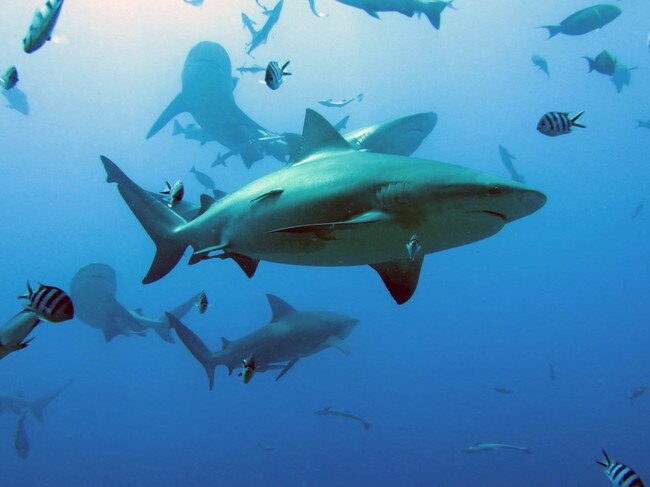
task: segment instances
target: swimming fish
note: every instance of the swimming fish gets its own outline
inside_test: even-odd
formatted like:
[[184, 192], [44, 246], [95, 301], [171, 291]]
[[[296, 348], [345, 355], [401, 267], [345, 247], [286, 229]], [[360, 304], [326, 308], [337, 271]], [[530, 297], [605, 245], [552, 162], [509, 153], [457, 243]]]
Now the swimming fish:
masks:
[[52, 32], [59, 16], [64, 0], [47, 0], [42, 8], [37, 9], [31, 23], [27, 34], [23, 40], [23, 48], [26, 53], [31, 53], [37, 50], [44, 45], [46, 41], [50, 40], [52, 36]]
[[29, 443], [24, 424], [26, 414], [26, 410], [21, 417], [18, 422], [17, 429], [15, 437], [14, 446], [15, 450], [20, 458], [24, 459], [28, 457], [29, 451]]
[[630, 401], [638, 398], [645, 394], [646, 390], [646, 386], [640, 386], [635, 389], [632, 392], [629, 397]]
[[323, 17], [327, 17], [329, 15], [328, 14], [320, 12], [316, 9], [315, 2], [315, 0], [309, 0], [310, 9], [314, 15], [321, 18]]
[[198, 124], [192, 123], [189, 124], [184, 127], [175, 119], [174, 118], [173, 135], [183, 134], [185, 139], [198, 141], [200, 144], [202, 146], [209, 142], [215, 141], [216, 139], [201, 128]]
[[434, 28], [439, 30], [441, 21], [441, 13], [447, 8], [455, 9], [452, 3], [453, 0], [447, 1], [436, 0], [432, 1], [412, 0], [338, 0], [338, 2], [360, 9], [364, 11], [374, 18], [379, 19], [378, 12], [397, 12], [412, 18], [414, 14], [423, 14], [427, 17]]
[[641, 120], [637, 120], [637, 127], [635, 128], [643, 128], [650, 129], [650, 120], [645, 120], [647, 121]]
[[283, 82], [283, 76], [291, 75], [291, 73], [284, 71], [290, 62], [291, 61], [287, 61], [280, 69], [278, 62], [272, 60], [268, 65], [266, 70], [265, 77], [265, 82], [268, 87], [273, 90], [277, 90]]
[[524, 177], [520, 174], [518, 172], [513, 162], [514, 159], [517, 159], [503, 146], [499, 144], [499, 150], [503, 165], [504, 165], [510, 174], [512, 180], [521, 183], [525, 183]]
[[614, 486], [625, 487], [644, 487], [644, 484], [637, 473], [629, 467], [619, 462], [611, 460], [606, 451], [603, 448], [604, 461], [596, 460], [596, 464], [602, 466], [605, 474]]
[[622, 12], [620, 8], [612, 5], [600, 4], [580, 10], [566, 18], [558, 25], [551, 25], [539, 27], [549, 30], [549, 39], [560, 33], [567, 35], [582, 35], [601, 28], [616, 19]]
[[549, 378], [553, 381], [555, 381], [557, 378], [556, 372], [552, 363], [549, 362]]
[[573, 126], [577, 127], [586, 128], [584, 125], [578, 122], [579, 117], [585, 112], [583, 111], [572, 117], [569, 116], [569, 113], [563, 112], [549, 112], [542, 116], [538, 123], [537, 128], [538, 131], [543, 134], [551, 137], [570, 133]]
[[252, 355], [247, 359], [242, 360], [242, 371], [238, 375], [243, 377], [244, 384], [248, 384], [252, 378], [254, 374], [255, 368], [256, 367], [255, 362], [254, 355]]
[[421, 246], [418, 239], [417, 235], [413, 234], [407, 243], [406, 247], [410, 260], [414, 261], [417, 255], [421, 250]]
[[256, 64], [249, 66], [244, 65], [237, 68], [235, 69], [238, 71], [242, 74], [247, 73], [253, 73], [262, 72], [266, 70], [264, 67]]
[[27, 286], [27, 292], [17, 298], [20, 299], [27, 299], [29, 302], [26, 309], [32, 312], [42, 319], [50, 322], [57, 323], [73, 319], [74, 314], [73, 304], [69, 296], [62, 290], [56, 287], [39, 284], [35, 291], [33, 291], [28, 281]]
[[167, 181], [164, 189], [160, 191], [160, 194], [169, 195], [168, 207], [172, 208], [182, 200], [184, 195], [184, 188], [183, 184], [181, 180], [177, 180], [173, 186]]
[[196, 170], [194, 165], [190, 170], [195, 176], [198, 182], [202, 185], [208, 190], [215, 190], [215, 185], [214, 181], [210, 176], [203, 172]]
[[272, 29], [277, 23], [279, 20], [283, 6], [284, 0], [280, 0], [273, 9], [265, 11], [265, 13], [268, 17], [268, 19], [258, 32], [254, 27], [255, 23], [242, 13], [242, 21], [244, 22], [244, 26], [248, 29], [252, 36], [251, 42], [246, 44], [248, 54], [250, 55], [252, 51], [261, 45], [266, 44], [269, 35]]
[[548, 76], [550, 77], [548, 66], [547, 62], [543, 57], [536, 54], [533, 54], [531, 58], [532, 62], [536, 66]]
[[10, 90], [15, 87], [19, 79], [17, 70], [15, 66], [11, 66], [0, 79], [0, 86], [5, 90]]
[[531, 449], [527, 447], [522, 447], [513, 445], [498, 443], [477, 443], [462, 450], [465, 453], [481, 453], [489, 451], [500, 450], [512, 450], [521, 451], [527, 453], [532, 453]]
[[318, 103], [324, 106], [329, 107], [334, 107], [341, 108], [351, 103], [357, 99], [360, 103], [363, 99], [363, 93], [359, 93], [356, 97], [350, 99], [336, 100], [332, 99], [322, 100], [318, 101]]
[[614, 74], [616, 67], [617, 63], [617, 59], [613, 56], [606, 50], [604, 50], [598, 54], [595, 59], [590, 58], [585, 56], [582, 57], [587, 60], [589, 65], [589, 72], [596, 71], [602, 74], [610, 76]]
[[340, 411], [333, 409], [330, 407], [326, 407], [314, 412], [315, 415], [332, 416], [337, 416], [359, 421], [363, 426], [366, 431], [370, 431], [371, 427], [371, 423], [368, 422], [359, 416], [355, 415], [348, 411]]
[[200, 314], [201, 314], [205, 313], [208, 308], [209, 304], [207, 296], [205, 292], [206, 291], [202, 291], [199, 296], [197, 303], [197, 307]]
[[494, 390], [499, 393], [504, 394], [511, 394], [515, 391], [513, 390], [508, 388], [500, 387], [495, 387]]
[[623, 87], [629, 85], [631, 81], [631, 71], [638, 68], [635, 67], [629, 68], [619, 62], [616, 66], [614, 73], [610, 79], [614, 84], [618, 93], [622, 91]]
[[644, 207], [644, 203], [642, 202], [638, 204], [633, 213], [631, 217], [633, 219], [639, 216], [642, 212]]

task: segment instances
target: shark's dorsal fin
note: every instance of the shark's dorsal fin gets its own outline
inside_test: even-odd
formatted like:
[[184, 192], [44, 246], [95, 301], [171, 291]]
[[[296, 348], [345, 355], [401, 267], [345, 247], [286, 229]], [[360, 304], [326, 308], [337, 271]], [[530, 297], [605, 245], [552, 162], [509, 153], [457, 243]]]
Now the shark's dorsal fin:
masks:
[[402, 304], [409, 300], [417, 287], [423, 259], [422, 255], [412, 260], [406, 259], [376, 264], [371, 264], [371, 267], [376, 270], [382, 279], [387, 289], [398, 304]]
[[278, 297], [271, 294], [266, 294], [267, 298], [272, 311], [272, 316], [271, 323], [278, 321], [284, 317], [292, 313], [295, 313], [296, 311], [293, 307]]
[[231, 343], [231, 341], [223, 337], [221, 337], [222, 343], [222, 349], [226, 349]]
[[200, 207], [197, 213], [195, 218], [198, 217], [204, 213], [214, 204], [216, 200], [213, 197], [206, 194], [201, 194], [200, 199]]
[[134, 309], [134, 312], [139, 315], [143, 315], [143, 308], [141, 307], [139, 307]]
[[304, 160], [316, 153], [322, 151], [341, 150], [349, 150], [354, 149], [333, 126], [323, 117], [314, 110], [307, 109], [304, 122], [301, 146], [296, 156], [296, 163]]
[[216, 189], [213, 190], [213, 194], [215, 201], [217, 201], [226, 196], [227, 194], [226, 192]]

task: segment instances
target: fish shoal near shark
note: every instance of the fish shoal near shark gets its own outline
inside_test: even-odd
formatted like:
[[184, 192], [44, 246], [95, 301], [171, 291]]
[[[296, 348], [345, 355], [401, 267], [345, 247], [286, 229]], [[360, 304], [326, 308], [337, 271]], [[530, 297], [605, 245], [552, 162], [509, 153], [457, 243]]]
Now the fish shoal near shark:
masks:
[[[259, 179], [217, 201], [202, 214], [190, 221], [175, 213], [132, 181], [108, 158], [101, 156], [107, 175], [107, 182], [117, 183], [121, 195], [156, 245], [156, 256], [142, 283], [153, 282], [165, 276], [176, 266], [189, 245], [194, 249], [190, 265], [211, 258], [233, 258], [251, 278], [260, 260], [296, 265], [337, 266], [369, 265], [377, 271], [396, 302], [402, 304], [411, 297], [416, 288], [424, 255], [474, 242], [496, 234], [505, 224], [532, 214], [545, 204], [546, 196], [531, 187], [464, 167], [435, 161], [355, 150], [324, 118], [312, 110], [306, 110], [301, 149], [295, 163]], [[415, 233], [419, 236], [422, 252], [414, 259], [410, 259], [405, 245]]]

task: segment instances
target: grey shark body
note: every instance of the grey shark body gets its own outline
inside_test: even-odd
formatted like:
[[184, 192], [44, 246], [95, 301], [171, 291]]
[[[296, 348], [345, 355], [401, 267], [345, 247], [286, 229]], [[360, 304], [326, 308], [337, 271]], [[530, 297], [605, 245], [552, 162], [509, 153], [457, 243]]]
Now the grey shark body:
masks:
[[370, 431], [371, 427], [371, 423], [367, 422], [362, 418], [348, 411], [341, 411], [333, 409], [330, 407], [326, 407], [321, 409], [314, 412], [315, 415], [328, 416], [336, 416], [345, 418], [357, 421], [362, 424], [366, 431]]
[[256, 365], [255, 372], [262, 372], [274, 369], [281, 369], [276, 381], [292, 368], [300, 359], [317, 353], [328, 348], [335, 348], [346, 354], [350, 353], [349, 345], [345, 341], [359, 320], [338, 314], [329, 312], [304, 312], [298, 311], [276, 296], [267, 295], [272, 312], [272, 318], [270, 323], [244, 337], [232, 341], [222, 338], [223, 346], [222, 350], [215, 352], [210, 351], [200, 338], [178, 320], [170, 316], [170, 323], [183, 343], [204, 368], [208, 377], [210, 390], [213, 388], [215, 366], [220, 365], [226, 366], [230, 373], [241, 365], [243, 360], [254, 357]]
[[517, 446], [508, 444], [498, 443], [477, 443], [462, 450], [465, 453], [482, 453], [490, 451], [501, 450], [510, 450], [519, 451], [531, 454], [532, 452], [531, 448]]
[[[115, 297], [117, 288], [115, 271], [108, 264], [94, 263], [81, 268], [72, 279], [70, 285], [70, 294], [75, 305], [75, 316], [88, 325], [102, 331], [107, 342], [120, 335], [128, 336], [133, 335], [144, 335], [148, 329], [152, 329], [164, 340], [170, 343], [174, 343], [166, 316], [154, 319], [143, 316], [141, 310], [130, 311], [120, 304]], [[198, 294], [172, 311], [178, 317], [184, 316], [196, 303]]]
[[[255, 29], [253, 24], [247, 16], [248, 22], [244, 21], [246, 28], [248, 29], [252, 36], [251, 42], [246, 45], [248, 54], [261, 45], [266, 43], [269, 35], [272, 29], [279, 20], [283, 5], [284, 0], [280, 0], [275, 6], [274, 8], [265, 12], [268, 18], [260, 30], [255, 30]], [[244, 19], [244, 15], [242, 15], [242, 19]]]
[[33, 312], [25, 309], [15, 315], [6, 322], [0, 329], [0, 360], [13, 352], [24, 349], [33, 338], [27, 339], [32, 330], [41, 322], [40, 318]]
[[338, 2], [363, 10], [374, 18], [379, 18], [378, 12], [397, 12], [412, 18], [413, 14], [424, 14], [436, 29], [440, 29], [440, 17], [443, 10], [452, 5], [451, 1], [402, 0], [401, 0], [337, 0]]
[[[167, 208], [134, 183], [109, 158], [101, 157], [107, 173], [107, 182], [116, 182], [124, 200], [157, 245], [156, 257], [143, 282], [148, 283], [162, 278], [174, 268], [189, 245], [194, 249], [190, 264], [214, 257], [225, 258], [232, 257], [251, 278], [260, 260], [297, 265], [330, 266], [370, 265], [377, 271], [393, 297], [400, 304], [406, 302], [415, 291], [424, 255], [477, 241], [495, 234], [507, 223], [531, 214], [543, 206], [547, 198], [543, 194], [526, 186], [460, 166], [421, 159], [356, 150], [325, 120], [315, 112], [308, 109], [305, 120], [301, 151], [294, 164], [259, 179], [219, 200], [198, 217], [188, 222]], [[405, 245], [414, 233], [420, 237], [421, 253], [411, 261]]]
[[10, 411], [18, 416], [29, 409], [33, 417], [42, 422], [44, 409], [62, 393], [66, 390], [73, 381], [71, 381], [49, 393], [31, 400], [27, 399], [21, 395], [8, 396], [0, 395], [0, 413]]

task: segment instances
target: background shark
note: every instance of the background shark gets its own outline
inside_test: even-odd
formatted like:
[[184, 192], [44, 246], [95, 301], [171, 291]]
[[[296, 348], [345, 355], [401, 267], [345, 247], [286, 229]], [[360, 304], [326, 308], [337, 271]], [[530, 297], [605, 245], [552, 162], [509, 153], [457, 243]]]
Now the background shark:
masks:
[[245, 24], [252, 36], [251, 42], [247, 44], [247, 53], [250, 55], [252, 51], [261, 45], [266, 43], [271, 30], [278, 21], [282, 10], [284, 0], [280, 0], [271, 11], [266, 11], [263, 13], [269, 17], [260, 30], [256, 31], [249, 18], [249, 22]]
[[0, 413], [6, 411], [10, 411], [17, 415], [19, 415], [26, 410], [30, 411], [34, 418], [43, 422], [43, 412], [45, 408], [72, 384], [73, 380], [69, 380], [66, 384], [43, 396], [30, 400], [23, 397], [21, 393], [13, 396], [4, 396], [0, 395]]
[[451, 7], [452, 1], [437, 1], [415, 0], [337, 0], [338, 2], [361, 9], [373, 17], [379, 19], [378, 12], [398, 12], [411, 18], [415, 13], [419, 14], [424, 13], [436, 30], [440, 28], [440, 17], [443, 10], [447, 7]]
[[[70, 284], [70, 294], [75, 306], [75, 316], [84, 323], [102, 331], [107, 342], [119, 335], [144, 335], [147, 329], [152, 329], [164, 340], [170, 343], [174, 343], [166, 316], [156, 319], [144, 317], [141, 309], [130, 311], [123, 307], [115, 298], [117, 288], [115, 271], [108, 264], [94, 263], [83, 267], [75, 274]], [[198, 294], [171, 311], [175, 316], [182, 317], [195, 305]]]
[[[335, 348], [346, 354], [350, 353], [349, 345], [344, 341], [351, 333], [358, 320], [347, 316], [324, 311], [312, 312], [300, 312], [276, 296], [266, 294], [272, 313], [272, 317], [270, 323], [250, 334], [237, 340], [232, 341], [222, 338], [223, 346], [221, 351], [211, 352], [198, 336], [171, 315], [169, 317], [171, 325], [187, 348], [201, 364], [207, 373], [210, 389], [213, 388], [215, 366], [220, 365], [226, 366], [230, 373], [241, 365], [242, 361], [254, 355], [257, 372], [280, 368], [282, 369], [276, 379], [280, 378], [294, 366], [300, 358], [307, 357], [327, 348]], [[287, 362], [284, 366], [278, 365]]]

